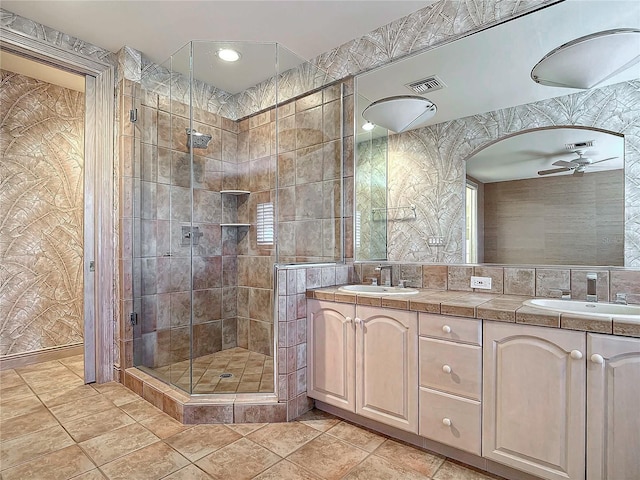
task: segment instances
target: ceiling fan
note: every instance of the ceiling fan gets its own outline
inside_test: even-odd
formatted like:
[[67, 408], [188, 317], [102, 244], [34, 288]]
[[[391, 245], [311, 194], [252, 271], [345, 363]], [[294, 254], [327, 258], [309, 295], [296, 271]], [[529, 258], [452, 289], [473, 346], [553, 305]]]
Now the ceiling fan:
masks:
[[557, 173], [573, 171], [573, 175], [580, 176], [584, 175], [585, 171], [591, 166], [600, 163], [618, 158], [619, 157], [611, 157], [593, 162], [590, 158], [585, 157], [583, 150], [576, 150], [572, 152], [579, 156], [575, 159], [570, 161], [559, 160], [551, 164], [560, 167], [558, 168], [538, 171], [538, 175], [548, 175]]

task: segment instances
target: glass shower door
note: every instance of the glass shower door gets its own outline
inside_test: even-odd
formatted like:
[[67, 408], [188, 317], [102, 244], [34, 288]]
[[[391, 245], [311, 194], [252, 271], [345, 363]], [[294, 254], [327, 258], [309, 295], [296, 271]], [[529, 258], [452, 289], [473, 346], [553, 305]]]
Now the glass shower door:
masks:
[[[134, 205], [133, 271], [134, 281], [134, 310], [137, 314], [137, 323], [134, 327], [134, 365], [163, 380], [191, 392], [191, 353], [192, 283], [193, 197], [191, 185], [192, 160], [188, 145], [188, 132], [191, 128], [189, 70], [191, 50], [190, 43], [161, 65], [152, 65], [143, 71], [135, 102], [137, 111], [135, 147], [138, 167], [135, 172]], [[186, 66], [186, 74], [175, 70]]]

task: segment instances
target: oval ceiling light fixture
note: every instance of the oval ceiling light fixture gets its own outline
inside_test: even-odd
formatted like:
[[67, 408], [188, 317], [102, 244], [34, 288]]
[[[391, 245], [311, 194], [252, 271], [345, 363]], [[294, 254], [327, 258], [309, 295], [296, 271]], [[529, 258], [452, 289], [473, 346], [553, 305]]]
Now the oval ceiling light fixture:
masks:
[[368, 121], [366, 123], [362, 125], [362, 129], [366, 131], [370, 131], [374, 129], [376, 125]]
[[540, 60], [531, 71], [531, 78], [538, 84], [549, 86], [582, 89], [590, 89], [634, 65], [640, 61], [640, 30], [634, 29], [614, 29], [587, 35], [571, 41], [553, 50]]
[[421, 124], [435, 115], [437, 109], [434, 103], [423, 97], [417, 96], [392, 96], [394, 97], [383, 98], [372, 103], [363, 111], [362, 116], [369, 122], [397, 133], [403, 132], [411, 126]]
[[217, 56], [222, 60], [228, 62], [234, 62], [239, 60], [240, 58], [240, 53], [235, 50], [229, 48], [225, 48], [217, 51]]

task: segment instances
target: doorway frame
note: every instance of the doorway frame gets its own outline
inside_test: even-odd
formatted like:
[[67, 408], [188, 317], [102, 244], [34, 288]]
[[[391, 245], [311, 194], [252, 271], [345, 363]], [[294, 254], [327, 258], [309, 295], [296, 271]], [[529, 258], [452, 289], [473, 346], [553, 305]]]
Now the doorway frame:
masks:
[[84, 75], [86, 79], [85, 104], [84, 220], [84, 250], [83, 254], [84, 298], [84, 335], [85, 383], [112, 381], [114, 376], [114, 339], [115, 305], [116, 233], [114, 222], [114, 154], [115, 92], [114, 65], [87, 57], [76, 51], [63, 49], [42, 39], [25, 35], [0, 25], [0, 47], [10, 52], [37, 60], [56, 67]]

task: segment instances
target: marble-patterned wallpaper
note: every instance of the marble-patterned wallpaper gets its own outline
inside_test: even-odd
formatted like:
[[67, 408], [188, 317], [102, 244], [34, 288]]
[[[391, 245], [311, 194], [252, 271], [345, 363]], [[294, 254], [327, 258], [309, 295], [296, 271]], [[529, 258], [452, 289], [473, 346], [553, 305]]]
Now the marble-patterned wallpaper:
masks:
[[[580, 126], [598, 128], [623, 134], [625, 141], [625, 267], [640, 267], [640, 79], [605, 87], [447, 122], [391, 136], [389, 140], [389, 205], [414, 203], [418, 206], [417, 221], [412, 223], [388, 223], [388, 260], [459, 263], [464, 262], [463, 249], [465, 160], [475, 152], [488, 144], [513, 133], [535, 128], [553, 126]], [[440, 247], [429, 246], [426, 239], [430, 235], [444, 236], [446, 245]]]
[[7, 10], [0, 8], [0, 25], [4, 28], [20, 33], [28, 37], [34, 38], [58, 47], [63, 50], [71, 50], [80, 54], [85, 57], [112, 65], [117, 65], [117, 59], [115, 54], [90, 43], [56, 30], [52, 28], [29, 19], [15, 14]]
[[[194, 81], [193, 100], [194, 105], [234, 120], [245, 118], [275, 105], [276, 100], [281, 103], [334, 81], [372, 69], [425, 49], [441, 45], [496, 24], [513, 17], [527, 13], [548, 4], [558, 3], [558, 0], [494, 0], [462, 1], [440, 0], [409, 15], [381, 27], [361, 37], [354, 39], [294, 68], [281, 73], [235, 95], [230, 94], [203, 82]], [[168, 96], [169, 84], [173, 88], [172, 97], [188, 104], [189, 96], [189, 85], [188, 78], [161, 66], [149, 64], [143, 57], [141, 64], [144, 71], [143, 86], [155, 93]], [[128, 69], [124, 69], [126, 79], [137, 81], [136, 75], [127, 76]]]
[[81, 343], [83, 339], [83, 179], [84, 135], [84, 94], [10, 72], [0, 71], [0, 102], [2, 109], [0, 128], [0, 319], [0, 355], [18, 354], [52, 347]]

